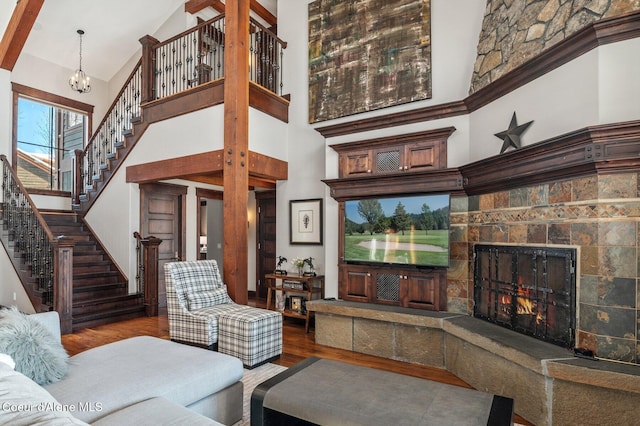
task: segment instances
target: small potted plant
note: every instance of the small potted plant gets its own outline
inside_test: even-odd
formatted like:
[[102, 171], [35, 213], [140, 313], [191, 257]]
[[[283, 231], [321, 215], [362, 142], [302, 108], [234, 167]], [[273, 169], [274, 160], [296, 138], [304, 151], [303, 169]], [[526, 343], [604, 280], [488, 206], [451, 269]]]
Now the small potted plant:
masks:
[[298, 275], [303, 276], [303, 271], [306, 261], [307, 260], [299, 257], [297, 257], [291, 260], [292, 265], [296, 267], [297, 269]]

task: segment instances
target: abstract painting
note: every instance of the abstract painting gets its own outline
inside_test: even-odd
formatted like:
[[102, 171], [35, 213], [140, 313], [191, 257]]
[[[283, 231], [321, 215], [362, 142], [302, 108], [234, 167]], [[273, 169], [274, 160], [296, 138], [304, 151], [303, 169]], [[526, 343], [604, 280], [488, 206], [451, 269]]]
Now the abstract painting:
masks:
[[431, 98], [431, 67], [430, 0], [317, 0], [309, 4], [309, 122], [313, 123], [415, 101]]

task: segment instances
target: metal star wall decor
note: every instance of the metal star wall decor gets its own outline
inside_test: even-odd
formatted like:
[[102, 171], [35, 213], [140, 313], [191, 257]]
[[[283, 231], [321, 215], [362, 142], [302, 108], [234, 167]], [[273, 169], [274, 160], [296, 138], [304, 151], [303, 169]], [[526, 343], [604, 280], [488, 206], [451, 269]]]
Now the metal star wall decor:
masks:
[[514, 112], [508, 129], [499, 133], [496, 133], [495, 136], [503, 140], [503, 144], [500, 153], [501, 154], [503, 153], [510, 147], [517, 149], [521, 147], [521, 141], [520, 137], [525, 131], [534, 121], [531, 121], [521, 125], [518, 125], [517, 122], [516, 113]]

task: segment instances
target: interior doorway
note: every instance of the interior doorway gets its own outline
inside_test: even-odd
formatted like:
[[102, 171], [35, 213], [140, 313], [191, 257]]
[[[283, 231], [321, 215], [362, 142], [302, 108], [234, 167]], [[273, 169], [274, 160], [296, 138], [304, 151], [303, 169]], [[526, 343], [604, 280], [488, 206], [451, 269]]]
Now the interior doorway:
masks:
[[197, 251], [199, 259], [213, 259], [217, 261], [222, 279], [224, 282], [223, 253], [223, 192], [214, 190], [197, 188], [196, 192], [199, 208], [197, 212], [197, 221], [198, 225], [197, 240], [198, 244]]
[[184, 243], [186, 231], [184, 218], [186, 213], [186, 201], [187, 187], [169, 184], [153, 183], [140, 185], [140, 195], [141, 199], [140, 206], [140, 232], [143, 237], [153, 236], [163, 240], [159, 247], [158, 276], [158, 307], [162, 308], [166, 307], [166, 287], [164, 273], [164, 264], [171, 261], [181, 260], [185, 258], [185, 250]]
[[267, 292], [267, 285], [265, 281], [265, 274], [273, 272], [276, 266], [276, 238], [277, 234], [276, 229], [276, 191], [265, 191], [263, 192], [256, 192], [257, 229], [256, 280], [256, 294], [257, 298], [266, 300]]

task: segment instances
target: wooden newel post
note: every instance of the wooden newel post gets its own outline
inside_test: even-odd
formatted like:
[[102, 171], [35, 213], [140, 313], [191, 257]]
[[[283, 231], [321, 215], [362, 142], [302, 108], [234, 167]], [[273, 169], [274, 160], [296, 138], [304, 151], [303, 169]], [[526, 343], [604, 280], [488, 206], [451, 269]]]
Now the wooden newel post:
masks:
[[160, 41], [149, 35], [147, 35], [138, 40], [142, 45], [141, 80], [142, 78], [141, 97], [141, 103], [145, 103], [155, 99], [154, 88], [155, 49], [155, 47]]
[[140, 241], [143, 246], [144, 284], [144, 297], [145, 311], [147, 316], [158, 316], [158, 290], [159, 268], [159, 246], [162, 242], [162, 239], [151, 236]]
[[73, 239], [66, 237], [58, 237], [53, 244], [54, 266], [54, 310], [59, 312], [61, 333], [68, 334], [72, 332], [72, 315], [73, 293], [73, 254], [75, 242]]
[[84, 180], [82, 171], [83, 167], [84, 155], [84, 151], [78, 149], [74, 150], [73, 161], [73, 184], [72, 203], [76, 205], [80, 205], [80, 196], [83, 192]]

